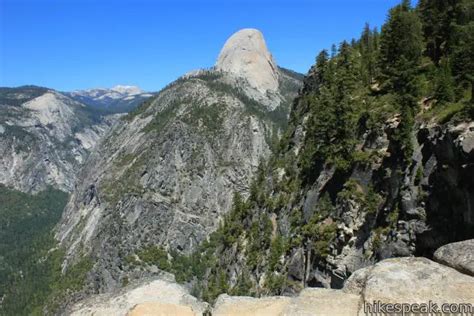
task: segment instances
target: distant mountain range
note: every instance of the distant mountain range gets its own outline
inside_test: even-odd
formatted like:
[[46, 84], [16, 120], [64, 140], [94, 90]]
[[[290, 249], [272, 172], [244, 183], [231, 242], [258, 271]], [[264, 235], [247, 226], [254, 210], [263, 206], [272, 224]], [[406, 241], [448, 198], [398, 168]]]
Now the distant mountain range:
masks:
[[103, 88], [98, 88], [83, 90], [78, 90], [71, 92], [63, 92], [68, 96], [86, 105], [96, 109], [102, 110], [109, 113], [121, 113], [128, 112], [153, 95], [153, 93], [145, 92], [136, 86], [118, 85], [109, 89]]

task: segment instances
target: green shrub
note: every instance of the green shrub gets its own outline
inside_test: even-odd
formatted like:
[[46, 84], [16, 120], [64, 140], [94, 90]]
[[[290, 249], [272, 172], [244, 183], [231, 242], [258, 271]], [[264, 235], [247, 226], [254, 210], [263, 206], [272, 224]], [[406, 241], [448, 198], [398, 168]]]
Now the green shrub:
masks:
[[268, 273], [266, 276], [265, 283], [265, 287], [268, 291], [267, 295], [281, 295], [286, 285], [287, 281], [287, 276], [283, 274]]
[[279, 263], [281, 256], [286, 252], [287, 244], [286, 246], [286, 241], [282, 236], [278, 235], [274, 239], [271, 243], [270, 250], [268, 267], [270, 271], [274, 271], [276, 269], [281, 269], [280, 262]]
[[151, 246], [143, 249], [137, 253], [137, 256], [144, 262], [151, 265], [156, 265], [160, 269], [166, 271], [170, 271], [171, 267], [170, 263], [168, 259], [168, 252], [161, 247], [157, 246]]
[[238, 296], [249, 296], [249, 295], [253, 296], [253, 291], [254, 285], [250, 277], [248, 272], [244, 268], [243, 270], [239, 276], [236, 284], [232, 289], [230, 292], [231, 295]]

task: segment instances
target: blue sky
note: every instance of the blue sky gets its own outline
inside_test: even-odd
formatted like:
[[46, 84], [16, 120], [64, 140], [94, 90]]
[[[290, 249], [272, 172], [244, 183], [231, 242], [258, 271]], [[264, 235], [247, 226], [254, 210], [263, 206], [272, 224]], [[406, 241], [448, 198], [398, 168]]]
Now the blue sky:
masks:
[[155, 91], [190, 70], [212, 66], [226, 39], [237, 30], [248, 27], [257, 28], [263, 32], [268, 46], [279, 65], [305, 74], [319, 51], [343, 40], [358, 37], [366, 21], [372, 26], [380, 26], [385, 19], [388, 9], [397, 4], [399, 0], [198, 0], [191, 1], [179, 0], [25, 0], [0, 0], [0, 86], [13, 86], [32, 84], [44, 86], [64, 91], [96, 87], [110, 87], [117, 84], [135, 84], [149, 91]]

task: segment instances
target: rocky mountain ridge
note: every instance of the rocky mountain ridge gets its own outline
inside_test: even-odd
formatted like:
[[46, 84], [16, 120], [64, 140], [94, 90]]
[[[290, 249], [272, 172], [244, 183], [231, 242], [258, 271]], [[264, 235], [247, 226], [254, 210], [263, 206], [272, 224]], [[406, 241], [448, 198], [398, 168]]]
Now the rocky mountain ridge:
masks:
[[67, 251], [65, 268], [86, 254], [96, 260], [93, 271], [94, 279], [88, 284], [96, 291], [107, 291], [119, 286], [124, 280], [135, 276], [135, 272], [123, 269], [123, 260], [137, 251], [157, 244], [176, 252], [189, 253], [219, 225], [220, 219], [231, 207], [234, 191], [247, 195], [250, 177], [256, 170], [261, 159], [268, 156], [286, 123], [290, 103], [300, 87], [300, 78], [297, 74], [278, 68], [278, 90], [263, 93], [249, 83], [249, 77], [237, 76], [215, 68], [197, 72], [181, 77], [116, 124], [98, 148], [92, 153], [80, 175], [80, 184], [73, 192], [56, 235], [61, 244]]
[[73, 189], [75, 181], [76, 171], [83, 163], [95, 145], [117, 118], [112, 116], [103, 118], [90, 111], [85, 105], [51, 89], [29, 86], [16, 88], [0, 88], [0, 150], [2, 157], [0, 164], [0, 183], [25, 192], [38, 192], [50, 186], [69, 192]]

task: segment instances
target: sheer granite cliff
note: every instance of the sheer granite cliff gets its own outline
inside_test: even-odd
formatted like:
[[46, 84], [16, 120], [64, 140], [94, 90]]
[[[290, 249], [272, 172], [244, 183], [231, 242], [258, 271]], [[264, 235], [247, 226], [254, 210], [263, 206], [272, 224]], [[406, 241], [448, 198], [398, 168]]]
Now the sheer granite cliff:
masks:
[[239, 77], [246, 78], [248, 82], [251, 86], [256, 88], [263, 93], [267, 91], [277, 91], [279, 87], [277, 66], [266, 46], [262, 33], [254, 29], [243, 29], [229, 38], [225, 44], [218, 58], [215, 69], [227, 72]]

